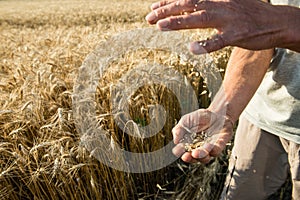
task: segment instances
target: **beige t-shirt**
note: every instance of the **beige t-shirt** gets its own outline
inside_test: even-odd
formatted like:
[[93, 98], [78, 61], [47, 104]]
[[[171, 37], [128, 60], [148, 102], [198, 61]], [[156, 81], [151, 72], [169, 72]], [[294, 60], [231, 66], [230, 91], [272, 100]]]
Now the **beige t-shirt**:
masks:
[[[277, 48], [274, 56], [271, 62], [270, 67], [256, 93], [250, 101], [243, 114], [250, 122], [267, 131], [276, 135], [300, 144], [300, 53], [299, 53], [285, 49]], [[300, 0], [271, 0], [272, 4], [288, 5], [300, 7]]]

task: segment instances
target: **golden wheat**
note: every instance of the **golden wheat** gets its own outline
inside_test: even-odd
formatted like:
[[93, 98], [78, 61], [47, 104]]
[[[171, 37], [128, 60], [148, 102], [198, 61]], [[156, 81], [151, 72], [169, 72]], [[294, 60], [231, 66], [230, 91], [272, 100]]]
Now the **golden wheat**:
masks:
[[[102, 41], [119, 32], [148, 26], [144, 21], [151, 1], [126, 0], [112, 1], [0, 1], [0, 110], [0, 199], [161, 199], [170, 198], [191, 199], [198, 197], [202, 199], [211, 199], [214, 192], [220, 190], [223, 175], [217, 176], [224, 168], [219, 164], [226, 161], [218, 160], [209, 166], [197, 165], [188, 165], [178, 161], [173, 164], [155, 172], [139, 174], [133, 174], [117, 171], [97, 161], [80, 143], [80, 133], [77, 132], [72, 114], [72, 95], [74, 82], [84, 59]], [[150, 139], [140, 140], [124, 134], [114, 123], [110, 111], [109, 84], [117, 82], [121, 76], [138, 63], [140, 59], [146, 58], [168, 66], [182, 73], [193, 86], [201, 102], [202, 107], [208, 106], [210, 100], [204, 80], [189, 63], [182, 63], [178, 57], [172, 57], [169, 52], [144, 49], [126, 54], [110, 67], [111, 69], [99, 83], [97, 90], [97, 100], [98, 120], [104, 128], [110, 132], [115, 141], [124, 148], [134, 152], [148, 152], [160, 148], [172, 139], [170, 133], [173, 126], [180, 117], [180, 109], [175, 96], [166, 88], [158, 84], [141, 88], [130, 99], [130, 113], [135, 122], [144, 125], [150, 122], [147, 105], [162, 104], [169, 112], [170, 118], [162, 132]], [[212, 54], [220, 69], [224, 70], [230, 51], [226, 50]]]

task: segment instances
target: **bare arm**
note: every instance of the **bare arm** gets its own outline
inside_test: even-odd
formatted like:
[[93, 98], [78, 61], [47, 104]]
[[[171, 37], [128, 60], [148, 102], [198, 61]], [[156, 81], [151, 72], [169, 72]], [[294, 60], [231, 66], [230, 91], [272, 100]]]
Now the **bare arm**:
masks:
[[[209, 162], [211, 158], [220, 155], [226, 145], [230, 140], [233, 134], [233, 124], [239, 117], [259, 86], [269, 66], [273, 53], [273, 49], [260, 51], [251, 51], [239, 48], [235, 48], [231, 55], [227, 68], [224, 80], [223, 82], [224, 94], [222, 94], [225, 98], [218, 99], [217, 102], [215, 99], [207, 110], [200, 109], [192, 113], [190, 113], [182, 117], [177, 126], [173, 128], [174, 143], [178, 144], [173, 151], [175, 155], [181, 156], [182, 160], [186, 162], [194, 162], [199, 161], [205, 163]], [[215, 113], [219, 113], [219, 109], [224, 109], [225, 105], [227, 110], [226, 113], [227, 117], [222, 129], [218, 133], [216, 141], [213, 145], [205, 145], [190, 152], [184, 152], [183, 145], [179, 142], [187, 137], [188, 132], [187, 132], [181, 127], [193, 128], [198, 127], [197, 130], [202, 130], [210, 126], [210, 124], [215, 124], [210, 121], [206, 121]], [[217, 117], [215, 120], [219, 120]]]
[[[223, 83], [224, 92], [227, 108], [226, 114], [229, 119], [234, 123], [237, 121], [240, 115], [243, 111], [255, 93], [262, 81], [266, 72], [269, 68], [271, 59], [273, 55], [274, 51], [273, 49], [264, 50], [260, 51], [252, 51], [244, 49], [239, 48], [235, 48], [232, 53], [229, 60], [226, 71]], [[225, 147], [227, 143], [230, 139], [230, 133], [226, 133], [226, 128], [228, 132], [229, 125], [225, 123], [225, 131], [221, 135], [215, 146], [210, 153], [210, 156], [218, 156], [222, 151]], [[197, 157], [196, 151], [193, 155]], [[210, 107], [207, 109], [211, 109]]]
[[273, 49], [258, 51], [252, 51], [239, 48], [235, 48], [232, 53], [229, 60], [224, 78], [223, 85], [225, 92], [226, 100], [228, 103], [227, 113], [232, 120], [235, 121], [239, 118], [239, 116], [253, 96], [260, 84], [266, 72], [269, 67], [270, 63], [273, 53]]
[[285, 6], [281, 6], [282, 11], [286, 11], [285, 12], [286, 17], [285, 22], [289, 23], [285, 26], [287, 27], [286, 31], [284, 31], [284, 34], [282, 42], [277, 46], [280, 47], [285, 48], [293, 50], [300, 53], [300, 9], [298, 8]]
[[203, 41], [195, 42], [191, 44], [191, 51], [196, 54], [200, 54], [215, 51], [227, 46], [235, 46], [251, 50], [258, 50], [269, 49], [277, 47], [288, 48], [295, 51], [300, 52], [300, 9], [295, 7], [287, 6], [275, 6], [259, 0], [178, 0], [164, 0], [152, 5], [152, 12], [147, 15], [146, 20], [151, 24], [157, 24], [158, 28], [164, 31], [184, 29], [203, 28], [214, 28], [219, 32], [211, 38]]

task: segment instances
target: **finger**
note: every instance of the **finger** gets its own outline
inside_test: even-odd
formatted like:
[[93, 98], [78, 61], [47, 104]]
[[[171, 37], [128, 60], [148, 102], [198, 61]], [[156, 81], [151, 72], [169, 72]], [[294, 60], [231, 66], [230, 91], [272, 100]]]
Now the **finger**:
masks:
[[190, 143], [192, 140], [192, 134], [197, 133], [207, 129], [212, 124], [215, 119], [214, 114], [209, 111], [205, 109], [200, 109], [198, 110], [193, 112], [185, 115], [181, 118], [177, 125], [172, 129], [172, 132], [175, 144], [182, 143]]
[[212, 28], [213, 26], [212, 21], [213, 23], [213, 19], [212, 17], [208, 11], [200, 10], [202, 11], [199, 11], [188, 14], [176, 16], [172, 16], [168, 18], [160, 20], [157, 22], [157, 26], [159, 29], [164, 31], [169, 30], [178, 30], [185, 29], [204, 28]]
[[207, 143], [204, 144], [204, 145], [200, 147], [193, 150], [192, 152], [192, 156], [197, 159], [202, 159], [210, 155], [211, 150], [213, 149], [214, 145]]
[[196, 163], [200, 161], [192, 157], [191, 153], [189, 152], [185, 152], [181, 157], [182, 160], [187, 163]]
[[221, 134], [217, 137], [219, 137], [215, 143], [213, 148], [210, 152], [210, 155], [216, 157], [220, 155], [225, 148], [227, 144], [231, 139], [232, 135], [232, 133], [219, 133]]
[[173, 139], [173, 140], [175, 144], [182, 143], [191, 143], [192, 141], [192, 133], [194, 132], [192, 132], [187, 128], [186, 127], [181, 125], [182, 124], [178, 124], [172, 129]]
[[182, 143], [177, 144], [172, 150], [172, 153], [177, 157], [179, 158], [180, 157], [186, 152], [185, 149], [185, 145]]
[[199, 162], [206, 164], [207, 163], [211, 160], [211, 158], [208, 151], [202, 147], [199, 148], [195, 149], [194, 149], [191, 154], [192, 157]]
[[198, 110], [193, 112], [185, 115], [181, 118], [177, 125], [172, 129], [172, 132], [175, 144], [182, 143], [190, 143], [192, 140], [192, 134], [200, 132], [208, 128], [211, 124], [212, 117], [212, 113], [209, 111], [204, 109], [200, 109]]
[[205, 164], [209, 163], [211, 159], [212, 159], [210, 155], [208, 153], [205, 157], [201, 158], [198, 158], [193, 156], [193, 153], [189, 152], [185, 152], [181, 157], [182, 160], [187, 163], [195, 163], [200, 162]]
[[192, 152], [192, 157], [194, 157], [196, 159], [202, 159], [208, 156], [209, 156], [209, 152], [207, 152], [204, 148], [200, 147], [201, 148], [194, 149]]
[[151, 9], [154, 10], [160, 7], [162, 7], [176, 1], [179, 1], [177, 0], [163, 0], [165, 1], [156, 2], [151, 5]]
[[212, 157], [208, 155], [208, 156], [205, 157], [201, 159], [197, 159], [197, 161], [203, 163], [204, 164], [208, 164], [212, 159]]
[[180, 142], [183, 138], [186, 133], [185, 130], [184, 131], [180, 125], [176, 125], [172, 130], [173, 138], [173, 142], [176, 144], [180, 143]]
[[226, 35], [222, 34], [217, 34], [219, 35], [216, 35], [211, 39], [200, 41], [194, 42], [190, 44], [190, 50], [192, 53], [197, 55], [206, 53], [210, 53], [221, 49], [225, 47], [230, 45], [230, 41], [225, 38], [227, 38]]
[[188, 13], [197, 11], [198, 7], [199, 0], [177, 0], [179, 1], [174, 1], [164, 6], [159, 7], [156, 9], [155, 9], [146, 16], [146, 20], [151, 24], [153, 24], [157, 22], [158, 20], [163, 19], [167, 17], [181, 15], [186, 12]]

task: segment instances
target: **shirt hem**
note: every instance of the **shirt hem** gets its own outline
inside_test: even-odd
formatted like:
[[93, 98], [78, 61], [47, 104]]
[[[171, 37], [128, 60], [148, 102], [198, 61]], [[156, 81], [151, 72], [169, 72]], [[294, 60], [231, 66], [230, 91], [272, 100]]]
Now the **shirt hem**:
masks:
[[266, 131], [279, 137], [281, 137], [287, 140], [289, 140], [298, 144], [300, 144], [300, 136], [296, 134], [293, 134], [285, 132], [275, 127], [274, 125], [270, 124], [268, 125], [264, 123], [258, 121], [248, 113], [245, 111], [244, 111], [241, 116], [245, 117], [248, 120], [253, 124], [258, 127]]

